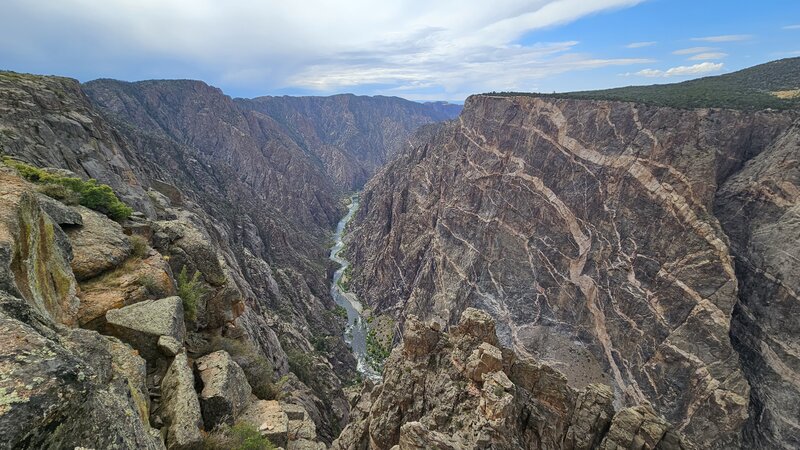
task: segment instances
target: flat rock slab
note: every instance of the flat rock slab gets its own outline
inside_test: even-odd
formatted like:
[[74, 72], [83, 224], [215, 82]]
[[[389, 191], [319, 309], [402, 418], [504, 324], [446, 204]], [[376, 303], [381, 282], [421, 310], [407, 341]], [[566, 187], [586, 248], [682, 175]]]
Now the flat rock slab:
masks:
[[141, 352], [145, 359], [157, 358], [161, 353], [158, 346], [158, 342], [161, 336], [168, 336], [180, 343], [184, 343], [185, 331], [183, 305], [180, 297], [174, 296], [161, 299], [141, 302], [118, 309], [110, 310], [106, 313], [107, 328], [109, 333], [128, 343]]
[[226, 351], [222, 350], [204, 356], [197, 360], [197, 368], [204, 386], [200, 396], [201, 409], [206, 426], [211, 429], [223, 423], [232, 425], [247, 405], [251, 392], [251, 388], [242, 369], [230, 356]]

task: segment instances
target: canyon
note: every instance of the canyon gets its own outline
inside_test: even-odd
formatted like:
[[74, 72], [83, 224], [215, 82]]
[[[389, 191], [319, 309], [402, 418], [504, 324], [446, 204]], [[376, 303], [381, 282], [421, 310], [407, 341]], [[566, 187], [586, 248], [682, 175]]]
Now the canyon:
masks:
[[[238, 433], [250, 432], [285, 449], [659, 448], [794, 448], [800, 445], [800, 280], [800, 114], [795, 106], [763, 107], [764, 94], [714, 104], [713, 93], [680, 106], [680, 85], [630, 91], [562, 94], [492, 93], [469, 96], [464, 105], [363, 96], [231, 98], [213, 86], [195, 80], [89, 81], [0, 71], [0, 448], [231, 448]], [[756, 72], [799, 87], [800, 57], [703, 81], [704, 86], [743, 86]]]
[[487, 94], [469, 97], [458, 120], [424, 131], [402, 156], [383, 169], [366, 185], [348, 249], [354, 267], [353, 290], [369, 305], [401, 322], [411, 315], [452, 327], [467, 307], [488, 311], [495, 319], [501, 344], [561, 371], [575, 389], [598, 383], [613, 387], [618, 408], [647, 402], [699, 448], [793, 448], [800, 444], [799, 412], [797, 300], [798, 241], [798, 115], [796, 111], [673, 108], [640, 103], [539, 95]]

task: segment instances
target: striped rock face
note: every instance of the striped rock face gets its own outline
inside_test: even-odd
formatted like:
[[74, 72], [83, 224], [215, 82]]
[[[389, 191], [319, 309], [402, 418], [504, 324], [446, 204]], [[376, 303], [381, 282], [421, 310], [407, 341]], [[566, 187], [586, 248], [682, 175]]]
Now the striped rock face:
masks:
[[[720, 210], [719, 187], [747, 167], [747, 162], [792, 146], [786, 136], [796, 118], [789, 113], [718, 110], [683, 110], [626, 103], [525, 97], [473, 96], [459, 119], [423, 136], [365, 187], [349, 253], [354, 264], [353, 284], [360, 297], [379, 310], [396, 314], [400, 320], [410, 314], [454, 324], [462, 310], [473, 305], [495, 317], [501, 342], [521, 354], [533, 356], [563, 372], [573, 387], [602, 382], [614, 388], [620, 406], [647, 401], [699, 446], [725, 448], [740, 444], [752, 410], [749, 385], [759, 369], [745, 371], [730, 336], [733, 310], [740, 301], [742, 266], [716, 211]], [[784, 241], [764, 244], [768, 247], [788, 244]], [[783, 183], [797, 187], [797, 177]], [[797, 241], [787, 240], [798, 255]]]

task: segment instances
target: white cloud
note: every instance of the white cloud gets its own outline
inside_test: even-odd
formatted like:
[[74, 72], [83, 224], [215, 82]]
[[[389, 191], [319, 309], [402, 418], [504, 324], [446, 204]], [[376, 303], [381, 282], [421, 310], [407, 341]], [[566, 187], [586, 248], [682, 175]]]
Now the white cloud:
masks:
[[709, 52], [717, 49], [713, 47], [692, 47], [690, 48], [686, 48], [673, 51], [672, 53], [676, 55], [685, 55], [698, 53]]
[[783, 29], [788, 30], [795, 30], [800, 29], [800, 24], [795, 24], [797, 25], [790, 25], [782, 27]]
[[[137, 74], [150, 69], [155, 76], [202, 76], [212, 82], [224, 82], [236, 86], [259, 86], [262, 92], [289, 87], [329, 93], [364, 84], [387, 85], [386, 90], [398, 88], [437, 89], [449, 98], [467, 92], [508, 89], [530, 89], [544, 76], [575, 70], [641, 63], [648, 60], [625, 58], [599, 58], [578, 52], [576, 41], [520, 44], [520, 39], [532, 31], [567, 23], [588, 15], [635, 5], [645, 0], [510, 0], [498, 3], [481, 0], [407, 0], [400, 2], [375, 2], [371, 0], [308, 0], [303, 2], [234, 0], [60, 0], [56, 2], [5, 0], [0, 18], [0, 57], [38, 58], [53, 65], [52, 59], [62, 58], [64, 66], [86, 68], [115, 77], [123, 66]], [[157, 71], [160, 66], [171, 68], [168, 74]]]
[[644, 42], [634, 42], [626, 45], [626, 47], [631, 49], [642, 48], [652, 46], [656, 44], [658, 42], [652, 41], [648, 41]]
[[743, 41], [751, 39], [753, 35], [742, 34], [738, 35], [723, 35], [703, 37], [692, 38], [691, 41], [712, 42], [728, 42]]
[[728, 53], [718, 52], [709, 52], [707, 53], [702, 53], [696, 54], [687, 59], [692, 60], [697, 60], [702, 61], [722, 59], [728, 56]]
[[723, 63], [718, 63], [705, 62], [689, 66], [681, 66], [670, 68], [666, 70], [652, 69], [644, 69], [635, 73], [625, 75], [635, 75], [652, 78], [663, 77], [681, 77], [705, 74], [720, 71], [723, 67]]

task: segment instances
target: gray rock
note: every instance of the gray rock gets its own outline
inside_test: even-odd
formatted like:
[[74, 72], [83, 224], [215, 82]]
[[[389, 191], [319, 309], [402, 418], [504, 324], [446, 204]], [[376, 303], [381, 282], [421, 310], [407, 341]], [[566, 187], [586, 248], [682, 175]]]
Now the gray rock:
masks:
[[163, 395], [161, 407], [162, 415], [165, 425], [162, 429], [162, 434], [169, 449], [188, 450], [199, 448], [202, 441], [202, 436], [200, 431], [203, 426], [203, 421], [199, 402], [194, 389], [194, 378], [185, 353], [180, 353], [175, 358], [164, 376], [161, 386]]
[[62, 226], [79, 226], [83, 225], [83, 220], [81, 214], [74, 209], [46, 195], [42, 194], [37, 196], [39, 202], [39, 206], [47, 213], [54, 222]]
[[175, 338], [171, 336], [162, 335], [158, 339], [157, 344], [159, 349], [165, 356], [172, 357], [183, 351], [183, 343], [179, 341]]
[[288, 442], [288, 418], [286, 414], [282, 409], [278, 401], [272, 400], [259, 400], [250, 404], [241, 416], [242, 421], [251, 425], [258, 429], [262, 435], [266, 437], [275, 445], [281, 447], [286, 447]]
[[51, 329], [45, 333], [48, 321], [23, 300], [10, 297], [0, 291], [0, 361], [0, 405], [0, 448], [29, 449], [100, 448], [157, 450], [165, 448], [159, 437], [153, 437], [147, 421], [147, 397], [142, 395], [144, 361], [133, 354], [131, 349], [118, 341], [87, 330], [62, 330], [60, 335]]
[[75, 207], [82, 217], [83, 223], [81, 227], [68, 228], [65, 231], [72, 245], [74, 257], [71, 262], [71, 266], [76, 278], [80, 280], [85, 280], [117, 267], [130, 256], [131, 246], [128, 238], [123, 232], [121, 225], [102, 214], [81, 206]]
[[151, 300], [138, 303], [118, 309], [109, 310], [106, 314], [107, 328], [109, 333], [128, 343], [141, 352], [145, 359], [158, 358], [160, 354], [158, 342], [162, 336], [168, 336], [180, 343], [184, 343], [185, 329], [182, 299], [176, 296], [156, 300]]
[[226, 351], [221, 350], [202, 357], [196, 361], [196, 366], [203, 383], [203, 388], [199, 398], [205, 424], [208, 429], [212, 429], [224, 423], [232, 425], [247, 405], [251, 394], [251, 388], [242, 369], [230, 356]]

